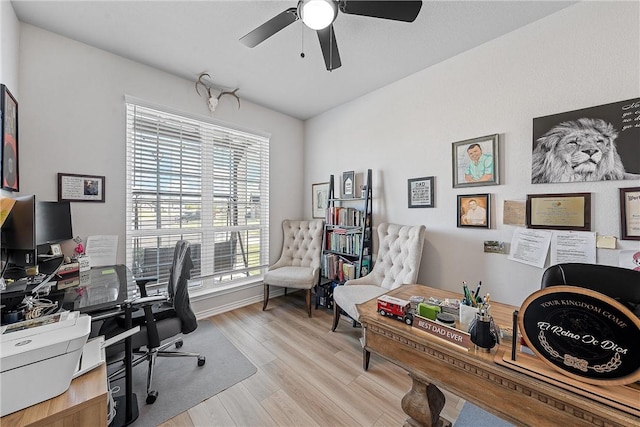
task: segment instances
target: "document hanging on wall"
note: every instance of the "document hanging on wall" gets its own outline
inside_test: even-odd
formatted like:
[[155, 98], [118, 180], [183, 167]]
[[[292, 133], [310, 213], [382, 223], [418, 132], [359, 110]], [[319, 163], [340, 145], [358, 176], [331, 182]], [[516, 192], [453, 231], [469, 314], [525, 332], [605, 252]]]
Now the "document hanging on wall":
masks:
[[58, 173], [58, 201], [91, 202], [105, 202], [105, 177], [103, 176]]

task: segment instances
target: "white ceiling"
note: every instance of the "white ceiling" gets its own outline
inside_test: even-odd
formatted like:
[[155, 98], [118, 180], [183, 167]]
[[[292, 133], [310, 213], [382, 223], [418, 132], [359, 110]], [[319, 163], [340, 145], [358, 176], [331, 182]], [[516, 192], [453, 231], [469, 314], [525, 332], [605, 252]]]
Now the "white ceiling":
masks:
[[[425, 1], [416, 22], [406, 23], [339, 13], [334, 28], [343, 66], [331, 72], [326, 71], [317, 37], [314, 32], [297, 21], [253, 49], [248, 48], [239, 42], [239, 38], [284, 10], [297, 4], [297, 0], [281, 1], [132, 1], [122, 0], [100, 1], [55, 1], [12, 0], [12, 4], [19, 20], [193, 81], [203, 72], [209, 72], [218, 87], [227, 89], [240, 88], [238, 94], [241, 98], [301, 119], [306, 119], [477, 46], [571, 5], [576, 1]], [[305, 59], [299, 57], [304, 45]]]

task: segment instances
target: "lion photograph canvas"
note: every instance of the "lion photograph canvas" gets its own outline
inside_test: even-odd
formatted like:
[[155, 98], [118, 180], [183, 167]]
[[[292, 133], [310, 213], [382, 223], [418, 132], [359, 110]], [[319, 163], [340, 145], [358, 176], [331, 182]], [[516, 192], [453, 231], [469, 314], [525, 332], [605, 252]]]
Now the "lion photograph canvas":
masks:
[[623, 101], [546, 116], [533, 118], [532, 183], [552, 183], [636, 179], [640, 179], [640, 98]]

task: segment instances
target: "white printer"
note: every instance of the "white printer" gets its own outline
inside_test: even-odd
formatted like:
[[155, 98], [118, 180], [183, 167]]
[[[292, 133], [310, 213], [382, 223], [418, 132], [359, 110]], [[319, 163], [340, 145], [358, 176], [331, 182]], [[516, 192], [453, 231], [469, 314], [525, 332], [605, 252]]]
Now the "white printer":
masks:
[[77, 312], [64, 312], [44, 317], [3, 326], [0, 330], [1, 343], [0, 358], [0, 417], [59, 395], [67, 390], [77, 367], [91, 328], [91, 318], [87, 315], [81, 315]]

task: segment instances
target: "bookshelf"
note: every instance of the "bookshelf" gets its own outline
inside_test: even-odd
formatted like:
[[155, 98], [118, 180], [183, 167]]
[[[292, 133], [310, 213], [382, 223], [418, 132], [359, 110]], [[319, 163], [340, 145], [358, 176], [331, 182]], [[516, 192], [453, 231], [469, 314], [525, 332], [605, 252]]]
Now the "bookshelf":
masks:
[[331, 174], [329, 184], [328, 205], [326, 213], [323, 239], [322, 270], [317, 288], [316, 307], [332, 308], [332, 289], [350, 279], [358, 278], [367, 274], [371, 267], [372, 239], [372, 170], [368, 168], [363, 184], [366, 187], [354, 189], [353, 197], [340, 197], [342, 191], [336, 191], [336, 186], [341, 187], [342, 183], [339, 176], [337, 180]]

